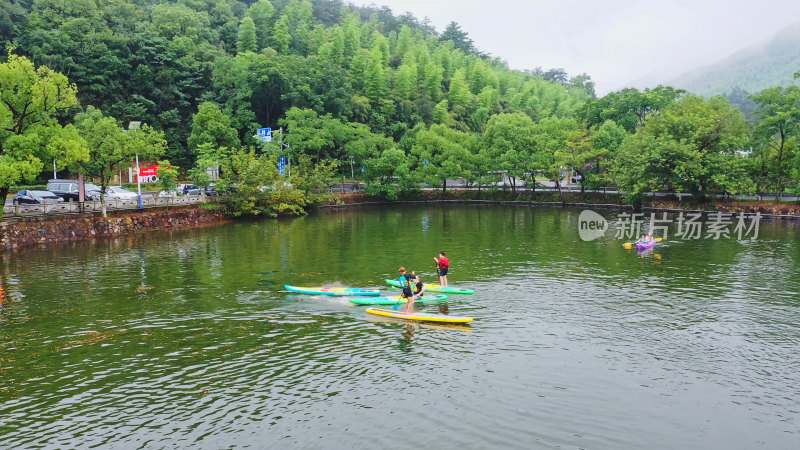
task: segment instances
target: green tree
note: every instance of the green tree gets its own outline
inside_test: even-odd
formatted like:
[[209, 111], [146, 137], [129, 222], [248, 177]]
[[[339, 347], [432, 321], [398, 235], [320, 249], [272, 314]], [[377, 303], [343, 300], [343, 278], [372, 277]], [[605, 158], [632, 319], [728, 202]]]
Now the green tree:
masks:
[[229, 162], [230, 154], [229, 150], [224, 147], [215, 147], [212, 143], [206, 142], [197, 146], [197, 160], [194, 167], [188, 171], [189, 179], [195, 184], [205, 188], [211, 183], [212, 177], [208, 170], [215, 170], [219, 173], [223, 165], [227, 168]]
[[45, 66], [35, 68], [32, 62], [25, 57], [9, 54], [7, 62], [0, 64], [0, 198], [5, 199], [12, 184], [32, 180], [42, 171], [45, 161], [56, 161], [63, 166], [88, 158], [88, 150], [85, 142], [80, 137], [74, 127], [61, 125], [56, 116], [77, 105], [76, 88], [64, 75], [53, 71]]
[[755, 114], [758, 119], [755, 129], [755, 144], [752, 157], [751, 171], [757, 184], [756, 188], [760, 195], [762, 189], [766, 187], [776, 190], [779, 196], [783, 194], [785, 188], [789, 182], [790, 164], [798, 153], [797, 140], [800, 136], [800, 87], [794, 86], [769, 88], [751, 97], [758, 104]]
[[691, 144], [675, 140], [667, 136], [655, 136], [646, 131], [639, 131], [625, 139], [619, 152], [617, 159], [612, 161], [612, 176], [619, 187], [627, 192], [628, 201], [634, 204], [640, 204], [645, 193], [658, 191], [679, 192], [689, 188], [688, 180], [692, 179], [696, 173], [702, 170], [699, 153]]
[[434, 107], [433, 114], [433, 122], [437, 124], [449, 124], [451, 120], [449, 113], [449, 104], [446, 98], [441, 101]]
[[483, 154], [488, 160], [493, 161], [496, 168], [510, 179], [512, 192], [516, 192], [517, 180], [524, 178], [526, 173], [532, 173], [532, 158], [531, 154], [534, 144], [534, 121], [524, 113], [514, 113], [512, 114], [501, 114], [492, 116], [489, 120], [482, 138]]
[[289, 30], [291, 37], [290, 48], [293, 53], [305, 56], [309, 54], [311, 43], [311, 21], [313, 17], [313, 5], [307, 0], [291, 0], [289, 5], [283, 10], [289, 17]]
[[286, 15], [281, 15], [275, 25], [272, 33], [271, 46], [281, 54], [287, 54], [288, 52], [292, 37], [289, 32], [288, 19]]
[[275, 11], [275, 8], [269, 0], [258, 0], [258, 1], [250, 5], [245, 15], [250, 18], [254, 23], [259, 49], [265, 48], [269, 45], [271, 25]]
[[330, 200], [330, 183], [337, 166], [337, 161], [328, 161], [321, 164], [315, 164], [305, 155], [297, 156], [297, 164], [293, 165], [292, 176], [287, 179], [280, 176], [277, 167], [277, 159], [275, 155], [257, 154], [252, 150], [241, 149], [232, 153], [230, 160], [229, 167], [221, 184], [228, 187], [232, 187], [226, 207], [232, 216], [265, 216], [272, 217], [289, 214], [305, 214], [305, 208], [318, 203], [323, 200]]
[[357, 15], [353, 14], [347, 14], [343, 21], [345, 34], [344, 51], [345, 63], [349, 66], [350, 61], [357, 55], [361, 47], [360, 43], [361, 39], [360, 21]]
[[409, 64], [403, 63], [398, 69], [395, 78], [395, 92], [398, 97], [403, 100], [413, 100], [416, 93], [417, 85], [417, 75], [418, 73], [416, 64]]
[[163, 191], [169, 193], [177, 193], [178, 167], [170, 163], [169, 160], [159, 160], [157, 168], [157, 173], [159, 180], [159, 184], [162, 190]]
[[432, 102], [438, 102], [442, 95], [442, 85], [444, 74], [444, 68], [432, 62], [424, 68], [425, 77], [424, 80], [425, 88]]
[[581, 189], [581, 193], [585, 194], [585, 188], [590, 177], [590, 174], [594, 174], [594, 168], [600, 164], [600, 160], [604, 158], [607, 153], [607, 150], [594, 147], [592, 137], [589, 130], [578, 125], [567, 136], [566, 141], [563, 146], [555, 151], [555, 161], [559, 166], [572, 171], [580, 181]]
[[607, 120], [594, 131], [591, 136], [592, 146], [595, 149], [597, 158], [594, 162], [594, 166], [585, 174], [582, 184], [590, 188], [596, 188], [600, 186], [605, 186], [609, 181], [607, 166], [608, 161], [616, 159], [618, 151], [628, 134], [622, 127], [618, 125], [612, 120]]
[[95, 180], [99, 180], [104, 217], [106, 216], [105, 193], [108, 186], [116, 173], [123, 167], [123, 163], [131, 163], [138, 156], [142, 159], [152, 159], [162, 156], [166, 147], [163, 132], [154, 130], [146, 124], [128, 131], [124, 132], [117, 120], [112, 117], [104, 116], [101, 111], [89, 105], [86, 111], [75, 116], [75, 124], [81, 136], [88, 144], [89, 156], [86, 160], [74, 162], [73, 167], [82, 173]]
[[472, 53], [476, 53], [473, 40], [469, 38], [467, 33], [463, 31], [458, 23], [454, 22], [450, 22], [446, 27], [444, 31], [440, 36], [440, 40], [445, 41], [452, 41], [455, 48], [460, 50], [467, 54]]
[[472, 106], [473, 95], [470, 91], [465, 75], [465, 71], [462, 69], [458, 69], [450, 82], [450, 88], [448, 92], [448, 99], [453, 111], [460, 109], [465, 112], [469, 111]]
[[394, 54], [401, 60], [411, 49], [413, 45], [413, 32], [411, 28], [407, 25], [403, 25], [398, 35], [397, 44], [396, 43]]
[[255, 25], [253, 21], [250, 17], [245, 17], [241, 22], [238, 33], [237, 48], [237, 53], [256, 52], [259, 50], [258, 45]]
[[192, 151], [196, 152], [199, 145], [206, 143], [210, 143], [213, 147], [237, 148], [241, 146], [237, 132], [231, 125], [230, 117], [222, 113], [222, 112], [216, 104], [209, 102], [204, 102], [199, 107], [197, 114], [194, 115], [191, 134], [188, 139], [188, 146]]
[[306, 155], [299, 155], [293, 169], [292, 174], [289, 180], [291, 187], [302, 194], [302, 207], [306, 207], [318, 205], [335, 201], [335, 197], [331, 193], [330, 187], [335, 183], [335, 177], [339, 165], [339, 161], [333, 160], [328, 160], [321, 163], [315, 163], [314, 160]]
[[577, 158], [568, 158], [564, 152], [568, 145], [570, 138], [581, 129], [580, 123], [573, 118], [547, 117], [535, 125], [532, 131], [534, 138], [534, 142], [532, 150], [532, 159], [534, 167], [555, 184], [557, 190], [561, 193], [561, 184], [568, 170], [567, 163], [577, 164]]
[[751, 187], [745, 169], [745, 162], [740, 154], [748, 138], [748, 130], [743, 115], [719, 95], [708, 100], [690, 94], [664, 110], [659, 114], [651, 116], [637, 132], [625, 139], [613, 163], [614, 176], [621, 188], [627, 190], [631, 201], [638, 202], [646, 192], [660, 190], [675, 192], [686, 190], [699, 197], [703, 197], [708, 190], [718, 190], [728, 193], [747, 192]]
[[387, 69], [384, 64], [380, 48], [374, 48], [370, 54], [365, 75], [365, 94], [373, 103], [377, 103], [386, 96], [388, 85]]
[[366, 172], [365, 177], [367, 181], [366, 193], [379, 198], [389, 200], [396, 200], [398, 191], [405, 185], [404, 180], [408, 180], [410, 172], [407, 155], [402, 150], [393, 147], [383, 151], [383, 152], [368, 159], [365, 163]]
[[309, 155], [316, 164], [328, 159], [340, 160], [353, 156], [358, 164], [375, 154], [379, 153], [391, 145], [391, 140], [383, 136], [372, 133], [366, 125], [362, 124], [345, 122], [330, 115], [321, 116], [314, 111], [306, 109], [292, 108], [287, 113], [285, 119], [281, 120], [281, 125], [287, 128], [288, 135], [284, 142], [290, 146], [292, 153]]
[[591, 126], [598, 126], [607, 120], [613, 120], [631, 134], [644, 124], [646, 119], [674, 103], [685, 91], [669, 87], [659, 86], [653, 89], [646, 89], [642, 91], [632, 88], [627, 88], [617, 92], [612, 92], [601, 98], [584, 104], [577, 112], [579, 117]]
[[2, 2], [0, 5], [0, 42], [12, 42], [17, 39], [27, 24], [28, 20], [26, 9], [18, 2]]
[[418, 164], [417, 169], [425, 180], [434, 185], [441, 185], [443, 195], [446, 191], [446, 181], [470, 176], [471, 160], [478, 147], [476, 138], [470, 134], [451, 129], [443, 125], [434, 124], [427, 130], [423, 130], [418, 133], [411, 150], [412, 154], [417, 158]]
[[597, 98], [595, 90], [595, 83], [592, 81], [590, 76], [584, 73], [570, 79], [568, 85], [571, 88], [575, 88], [579, 89], [584, 90], [591, 100], [593, 100]]

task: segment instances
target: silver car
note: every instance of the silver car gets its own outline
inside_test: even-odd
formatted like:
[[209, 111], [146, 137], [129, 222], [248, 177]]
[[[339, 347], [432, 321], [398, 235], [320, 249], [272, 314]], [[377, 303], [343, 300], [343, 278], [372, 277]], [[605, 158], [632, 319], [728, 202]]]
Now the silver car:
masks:
[[138, 194], [124, 188], [120, 186], [108, 186], [106, 189], [106, 199], [119, 200], [138, 200]]

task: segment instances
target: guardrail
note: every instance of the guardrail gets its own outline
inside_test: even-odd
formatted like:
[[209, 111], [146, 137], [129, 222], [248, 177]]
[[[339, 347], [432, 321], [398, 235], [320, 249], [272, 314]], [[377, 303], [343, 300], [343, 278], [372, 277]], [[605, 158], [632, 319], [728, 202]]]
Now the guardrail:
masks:
[[[93, 214], [97, 212], [102, 212], [102, 203], [98, 201], [87, 201], [82, 204], [77, 202], [70, 201], [50, 204], [4, 204], [4, 219], [54, 215], [87, 214]], [[210, 201], [211, 197], [202, 194], [194, 195], [167, 197], [162, 198], [157, 196], [142, 196], [142, 208], [158, 208], [206, 203]], [[131, 210], [139, 210], [138, 199], [128, 200], [106, 199], [106, 211]]]

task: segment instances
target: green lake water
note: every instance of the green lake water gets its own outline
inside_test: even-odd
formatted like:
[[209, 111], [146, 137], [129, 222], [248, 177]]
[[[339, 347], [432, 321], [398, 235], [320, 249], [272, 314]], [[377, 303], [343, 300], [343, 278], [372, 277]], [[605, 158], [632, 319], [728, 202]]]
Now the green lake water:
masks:
[[[294, 219], [243, 222], [198, 230], [149, 233], [142, 236], [29, 250], [0, 256], [5, 300], [0, 307], [0, 448], [521, 448], [665, 449], [680, 448], [794, 449], [800, 441], [800, 224], [761, 221], [757, 240], [669, 239], [649, 253], [623, 249], [612, 228], [604, 238], [585, 243], [578, 235], [579, 210], [498, 206], [400, 206], [338, 211]], [[343, 298], [294, 294], [284, 291], [283, 284], [378, 287], [402, 265], [434, 282], [433, 257], [443, 249], [451, 260], [450, 284], [475, 289], [475, 295], [451, 296], [447, 303], [418, 305], [417, 310], [475, 317], [470, 327], [420, 325], [372, 317]], [[610, 221], [617, 213], [598, 211]]]

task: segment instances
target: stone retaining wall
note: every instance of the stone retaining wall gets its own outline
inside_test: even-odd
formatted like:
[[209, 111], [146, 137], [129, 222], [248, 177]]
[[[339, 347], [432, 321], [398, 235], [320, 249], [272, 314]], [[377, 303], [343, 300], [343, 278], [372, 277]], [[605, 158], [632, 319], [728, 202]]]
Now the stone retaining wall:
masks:
[[75, 241], [137, 233], [155, 230], [193, 227], [224, 223], [230, 220], [221, 211], [211, 211], [198, 207], [122, 214], [105, 218], [96, 216], [90, 217], [82, 216], [78, 217], [60, 216], [44, 218], [40, 217], [33, 217], [6, 223], [0, 222], [0, 251], [58, 242]]
[[[602, 194], [594, 194], [581, 197], [575, 194], [565, 194], [562, 201], [538, 201], [530, 196], [522, 196], [517, 200], [492, 200], [470, 199], [468, 192], [465, 196], [464, 191], [451, 191], [451, 198], [443, 199], [437, 198], [438, 192], [426, 191], [423, 199], [417, 200], [377, 201], [362, 193], [337, 194], [341, 204], [322, 206], [321, 210], [334, 210], [340, 208], [377, 206], [403, 203], [410, 204], [430, 203], [435, 204], [488, 204], [505, 205], [569, 207], [628, 210], [634, 209], [631, 205], [622, 203], [605, 203]], [[759, 213], [763, 218], [800, 220], [800, 202], [790, 202], [725, 200], [713, 200], [705, 202], [682, 201], [659, 199], [651, 199], [642, 204], [641, 211], [646, 213], [655, 212], [677, 213], [682, 212], [699, 212], [706, 216], [717, 212], [753, 214]]]

